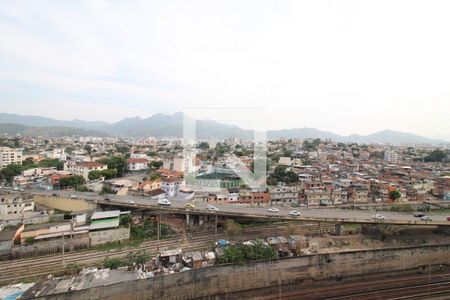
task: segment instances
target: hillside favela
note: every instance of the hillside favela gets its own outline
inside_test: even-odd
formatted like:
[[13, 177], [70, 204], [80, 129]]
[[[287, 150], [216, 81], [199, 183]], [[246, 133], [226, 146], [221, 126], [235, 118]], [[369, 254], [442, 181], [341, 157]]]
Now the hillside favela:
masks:
[[56, 300], [233, 299], [362, 299], [450, 299], [450, 76], [449, 3], [444, 1], [110, 1], [0, 1], [0, 243], [0, 300], [52, 299]]

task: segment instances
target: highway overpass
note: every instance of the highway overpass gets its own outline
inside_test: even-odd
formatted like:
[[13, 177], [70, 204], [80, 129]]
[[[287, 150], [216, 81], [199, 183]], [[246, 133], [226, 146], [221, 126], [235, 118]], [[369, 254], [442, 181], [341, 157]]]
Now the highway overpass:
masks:
[[[190, 209], [185, 208], [186, 201], [181, 200], [173, 201], [170, 207], [161, 206], [157, 205], [157, 201], [146, 197], [136, 197], [111, 195], [103, 196], [93, 193], [77, 193], [77, 198], [71, 200], [80, 201], [85, 201], [98, 205], [120, 207], [131, 209], [151, 210], [157, 212], [190, 215], [199, 215], [220, 216], [242, 218], [251, 218], [269, 220], [291, 220], [313, 222], [322, 222], [338, 224], [386, 224], [399, 225], [442, 226], [450, 226], [450, 221], [447, 221], [447, 215], [443, 214], [431, 213], [432, 221], [422, 221], [418, 218], [414, 217], [412, 213], [405, 213], [385, 211], [379, 212], [386, 218], [383, 220], [378, 220], [371, 218], [376, 211], [366, 211], [331, 208], [301, 208], [279, 207], [279, 212], [268, 212], [266, 207], [231, 204], [214, 205], [220, 209], [217, 211], [210, 211], [205, 208], [209, 204], [200, 199], [196, 199], [190, 202], [194, 204], [196, 208]], [[49, 198], [54, 197], [56, 204], [60, 196], [66, 198], [72, 192], [62, 191], [53, 191], [27, 190], [29, 192]], [[288, 213], [294, 209], [300, 212], [301, 216], [292, 216]], [[104, 200], [106, 196], [111, 200]]]

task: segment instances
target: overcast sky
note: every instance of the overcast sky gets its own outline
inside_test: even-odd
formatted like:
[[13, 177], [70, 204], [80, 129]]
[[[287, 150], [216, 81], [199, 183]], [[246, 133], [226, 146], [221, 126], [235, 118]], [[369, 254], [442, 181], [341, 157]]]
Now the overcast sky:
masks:
[[[117, 121], [123, 118], [135, 116], [147, 117], [158, 112], [169, 113], [192, 108], [246, 109], [250, 119], [259, 114], [251, 112], [265, 110], [265, 117], [258, 116], [257, 129], [274, 129], [298, 127], [313, 127], [341, 134], [366, 134], [387, 128], [439, 138], [450, 139], [450, 1], [260, 1], [77, 1], [0, 1], [0, 112], [41, 115], [61, 119], [75, 119]], [[224, 115], [222, 119], [233, 119]]]

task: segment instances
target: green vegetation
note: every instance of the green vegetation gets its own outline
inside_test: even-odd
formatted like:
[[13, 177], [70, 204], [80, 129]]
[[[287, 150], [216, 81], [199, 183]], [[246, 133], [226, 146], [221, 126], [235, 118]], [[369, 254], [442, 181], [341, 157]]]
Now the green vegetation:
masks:
[[29, 237], [25, 239], [25, 243], [28, 244], [33, 244], [35, 239], [34, 237]]
[[77, 188], [75, 187], [82, 185], [86, 183], [84, 177], [78, 175], [74, 175], [72, 176], [64, 177], [60, 179], [60, 187], [62, 188], [73, 187]]
[[129, 226], [132, 220], [132, 218], [130, 214], [125, 214], [127, 215], [121, 215], [120, 218], [120, 226]]
[[117, 174], [117, 170], [115, 169], [108, 169], [104, 170], [98, 170], [90, 171], [88, 175], [89, 180], [96, 180], [100, 178], [100, 177], [104, 177], [106, 180], [114, 178]]
[[14, 177], [20, 175], [22, 171], [22, 166], [17, 164], [9, 164], [9, 165], [0, 170], [0, 179], [10, 182], [12, 182]]
[[[136, 225], [132, 225], [130, 231], [131, 238], [134, 240], [155, 239], [157, 238], [157, 223], [149, 220], [145, 220], [142, 224]], [[170, 227], [164, 224], [161, 224], [160, 238], [163, 239], [174, 235], [175, 233]]]
[[134, 252], [129, 253], [126, 257], [122, 258], [106, 258], [103, 262], [103, 267], [106, 268], [115, 269], [126, 266], [130, 266], [136, 264], [144, 264], [150, 260], [151, 258], [150, 254], [147, 251], [143, 250], [142, 251]]
[[116, 170], [117, 173], [116, 173], [118, 177], [122, 177], [124, 175], [126, 167], [126, 160], [124, 157], [118, 156], [112, 156], [112, 157], [100, 159], [101, 160], [97, 160], [97, 162], [107, 164], [109, 170]]
[[223, 264], [228, 263], [232, 263], [243, 264], [248, 261], [255, 260], [269, 260], [277, 258], [277, 254], [275, 250], [269, 245], [267, 245], [260, 241], [256, 241], [253, 245], [246, 245], [240, 244], [233, 246], [227, 247], [224, 251], [223, 255], [219, 259], [219, 263]]
[[209, 145], [208, 142], [201, 142], [200, 144], [199, 142], [198, 148], [205, 150], [203, 149], [209, 149]]
[[395, 201], [400, 198], [401, 198], [401, 193], [397, 190], [392, 190], [394, 191], [390, 191], [389, 194], [389, 198], [394, 201]]
[[435, 150], [428, 155], [424, 157], [424, 161], [427, 162], [443, 162], [447, 160], [447, 153], [439, 149]]
[[41, 160], [38, 165], [40, 167], [47, 168], [51, 167], [55, 167], [58, 170], [63, 170], [64, 168], [64, 164], [63, 162], [58, 160], [59, 159], [44, 159], [46, 160]]
[[225, 233], [230, 236], [234, 238], [240, 237], [242, 233], [242, 228], [240, 224], [236, 222], [232, 219], [228, 219], [225, 223]]
[[283, 182], [287, 184], [291, 184], [299, 182], [298, 181], [298, 175], [295, 173], [291, 171], [286, 171], [287, 167], [285, 166], [277, 166], [272, 174], [268, 177], [267, 182], [268, 185], [277, 185], [279, 181], [280, 182]]
[[403, 205], [394, 205], [390, 207], [390, 211], [399, 212], [413, 212], [414, 210], [414, 209], [411, 205], [407, 204]]
[[316, 139], [312, 141], [305, 140], [307, 141], [304, 141], [303, 146], [302, 144], [302, 149], [308, 151], [316, 151], [318, 146], [320, 145], [321, 141], [320, 139]]
[[161, 161], [151, 161], [150, 164], [149, 164], [152, 169], [158, 169], [162, 167], [163, 166], [163, 162]]
[[103, 185], [102, 190], [99, 194], [101, 195], [110, 194], [116, 194], [116, 190], [115, 192], [110, 186], [104, 186]]
[[384, 151], [373, 151], [375, 152], [370, 152], [370, 159], [383, 159], [384, 157]]

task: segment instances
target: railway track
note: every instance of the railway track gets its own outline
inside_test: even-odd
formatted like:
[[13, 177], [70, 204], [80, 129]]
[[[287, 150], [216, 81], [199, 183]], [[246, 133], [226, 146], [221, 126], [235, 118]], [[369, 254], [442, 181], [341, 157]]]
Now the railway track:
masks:
[[[60, 252], [59, 254], [38, 257], [34, 257], [0, 262], [0, 284], [13, 283], [26, 279], [40, 277], [60, 272], [64, 270], [62, 264], [62, 256]], [[107, 251], [89, 250], [74, 252], [67, 252], [65, 256], [65, 265], [76, 263], [83, 266], [92, 266], [100, 263], [107, 257], [122, 257], [131, 252], [146, 250], [153, 256], [158, 253], [157, 245], [157, 241], [144, 241], [140, 246]], [[189, 241], [185, 241], [179, 236], [166, 239], [159, 241], [159, 249], [180, 248], [186, 251], [209, 249], [214, 239], [214, 233], [201, 233], [192, 236]], [[268, 236], [283, 233], [285, 225], [269, 225], [243, 229], [243, 238], [251, 239], [260, 236]], [[304, 233], [313, 233], [317, 230], [315, 225], [311, 224], [302, 224], [298, 226]], [[216, 234], [218, 239], [225, 238], [230, 238], [220, 231]], [[322, 227], [321, 229], [335, 229], [330, 224], [329, 228]]]
[[370, 281], [362, 283], [342, 284], [320, 288], [304, 289], [299, 291], [283, 292], [280, 294], [255, 298], [259, 300], [280, 299], [291, 299], [314, 300], [318, 299], [341, 300], [351, 300], [355, 299], [362, 300], [389, 299], [395, 299], [399, 300], [410, 299], [427, 299], [440, 296], [450, 295], [450, 273], [445, 274], [426, 275], [416, 276], [410, 276], [398, 279], [375, 281]]

